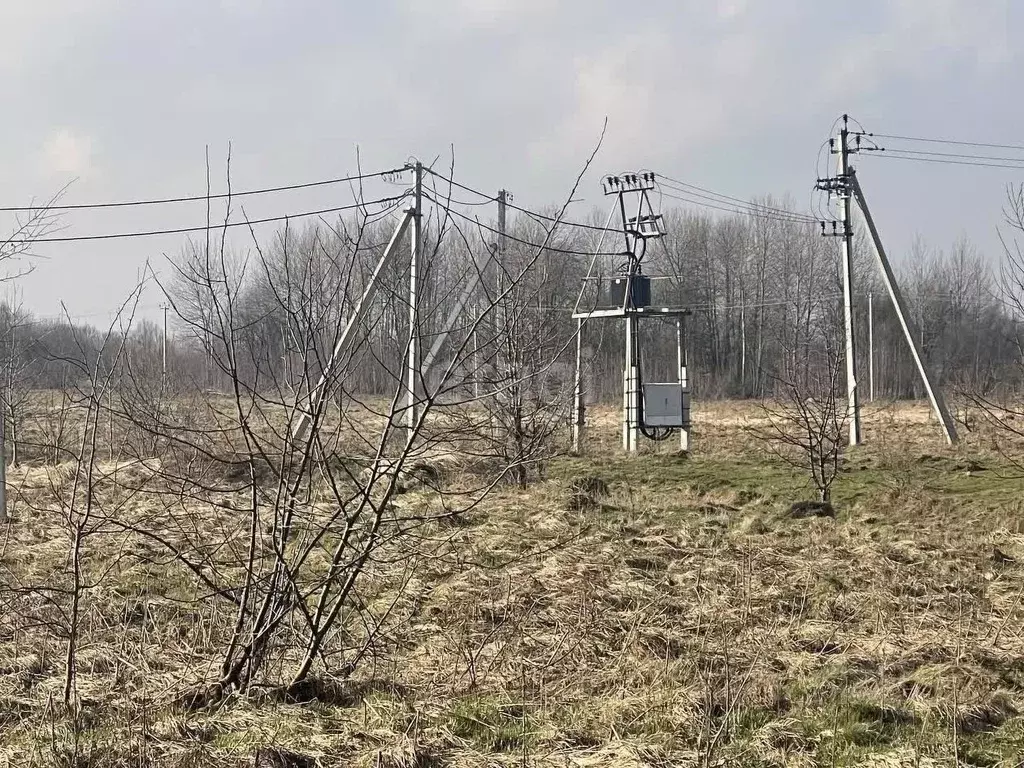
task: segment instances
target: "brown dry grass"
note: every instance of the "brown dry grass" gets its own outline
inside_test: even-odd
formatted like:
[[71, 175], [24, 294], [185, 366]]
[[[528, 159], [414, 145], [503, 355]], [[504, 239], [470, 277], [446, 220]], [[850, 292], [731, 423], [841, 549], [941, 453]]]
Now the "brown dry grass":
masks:
[[[685, 459], [664, 446], [636, 458], [618, 455], [615, 412], [595, 413], [591, 456], [555, 461], [547, 480], [525, 491], [504, 488], [445, 533], [451, 544], [424, 564], [399, 600], [405, 619], [351, 680], [305, 705], [233, 699], [217, 710], [183, 714], [170, 705], [177, 694], [206, 675], [221, 620], [213, 604], [184, 602], [195, 590], [182, 573], [136, 540], [98, 539], [96, 563], [119, 562], [108, 580], [89, 593], [79, 686], [85, 703], [77, 732], [57, 705], [64, 671], [59, 638], [12, 615], [0, 618], [0, 765], [69, 765], [75, 738], [80, 766], [238, 766], [250, 764], [256, 748], [275, 744], [318, 759], [323, 766], [544, 765], [566, 766], [771, 765], [1019, 765], [1024, 750], [1024, 526], [1021, 516], [1023, 482], [1000, 452], [1021, 454], [988, 426], [966, 436], [963, 446], [945, 448], [923, 405], [873, 406], [866, 417], [867, 445], [851, 453], [835, 492], [838, 519], [792, 520], [786, 513], [789, 503], [810, 495], [805, 479], [770, 458], [743, 429], [761, 416], [750, 404], [719, 403], [698, 411], [694, 454]], [[55, 514], [17, 514], [2, 556], [4, 566], [24, 581], [39, 580], [67, 558], [67, 541]], [[44, 498], [55, 468], [36, 467], [11, 474], [25, 497]], [[392, 601], [384, 578], [366, 600]], [[210, 510], [196, 510], [199, 525], [224, 525]]]

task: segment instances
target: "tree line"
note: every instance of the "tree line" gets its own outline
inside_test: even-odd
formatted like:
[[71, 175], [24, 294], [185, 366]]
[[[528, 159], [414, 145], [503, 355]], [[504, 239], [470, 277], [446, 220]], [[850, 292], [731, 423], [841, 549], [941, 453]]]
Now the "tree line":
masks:
[[[691, 387], [698, 398], [761, 398], [771, 396], [776, 380], [807, 374], [815, 345], [842, 334], [842, 293], [838, 238], [822, 237], [815, 228], [771, 214], [714, 215], [676, 208], [666, 210], [667, 236], [651, 245], [642, 267], [652, 278], [653, 304], [689, 308], [686, 343]], [[481, 309], [501, 296], [502, 274], [535, 257], [535, 267], [504, 302], [519, 301], [509, 331], [526, 335], [516, 346], [536, 346], [547, 379], [571, 377], [576, 326], [571, 316], [601, 233], [522, 214], [511, 218], [504, 243], [490, 220], [476, 225], [437, 208], [426, 225], [424, 271], [420, 292], [422, 344], [429, 349], [456, 304], [470, 273], [484, 263], [483, 280], [441, 351], [440, 360], [450, 359]], [[389, 237], [391, 221], [279, 230], [267, 246], [261, 269], [240, 270], [233, 287], [237, 342], [248, 351], [240, 370], [249, 380], [278, 381], [301, 359], [328, 360], [335, 336], [349, 315]], [[926, 360], [942, 385], [986, 392], [1017, 389], [1021, 342], [1019, 319], [1007, 301], [1005, 275], [964, 238], [941, 250], [919, 240], [898, 260], [898, 278]], [[121, 345], [120, 334], [67, 320], [37, 319], [8, 301], [0, 309], [9, 427], [16, 434], [26, 391], [64, 388], [76, 375], [72, 360], [85, 349], [98, 356], [103, 343]], [[903, 333], [878, 274], [869, 239], [859, 230], [855, 239], [855, 317], [862, 399], [869, 395], [869, 372], [873, 367], [876, 398], [924, 397]], [[408, 321], [408, 258], [398, 257], [385, 272], [349, 366], [351, 389], [369, 395], [389, 392], [404, 360]], [[219, 388], [227, 383], [208, 331], [198, 333], [206, 310], [180, 279], [167, 285], [177, 314], [168, 348], [169, 386]], [[589, 400], [615, 402], [621, 389], [622, 322], [594, 318], [584, 324], [585, 389]], [[673, 380], [676, 362], [674, 323], [643, 321], [646, 379]], [[162, 335], [157, 324], [136, 320], [125, 351], [137, 369], [156, 376], [161, 369]], [[199, 258], [200, 244], [189, 244], [179, 260], [179, 269]], [[481, 349], [486, 345], [479, 326], [468, 343]], [[311, 340], [296, 331], [312, 322], [318, 330]], [[775, 209], [786, 205], [770, 198], [758, 202]], [[467, 383], [475, 373], [460, 371]]]

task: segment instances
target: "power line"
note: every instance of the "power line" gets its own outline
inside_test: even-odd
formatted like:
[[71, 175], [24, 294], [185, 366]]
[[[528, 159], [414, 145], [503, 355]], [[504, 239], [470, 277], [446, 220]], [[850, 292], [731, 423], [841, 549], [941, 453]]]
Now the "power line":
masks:
[[446, 203], [467, 207], [480, 207], [490, 205], [496, 201], [492, 199], [476, 202], [472, 202], [456, 199], [450, 196], [444, 196]]
[[224, 228], [248, 226], [347, 211], [385, 203], [397, 203], [405, 198], [405, 194], [366, 202], [361, 202], [343, 206], [266, 218], [172, 229], [76, 236], [31, 238], [1, 241], [5, 244], [28, 244], [93, 241], [140, 238], [164, 235], [185, 234], [208, 231], [218, 231]]
[[677, 201], [740, 215], [760, 215], [771, 220], [787, 223], [793, 223], [809, 225], [818, 224], [818, 220], [812, 219], [782, 217], [768, 212], [718, 205], [702, 200], [689, 198], [663, 191], [664, 196]]
[[[746, 201], [683, 182], [658, 173], [657, 179], [670, 182], [667, 186], [673, 191], [702, 198], [717, 203], [725, 203], [731, 207], [725, 208], [715, 205], [704, 204], [704, 206], [735, 213], [744, 213], [769, 214], [772, 218], [798, 223], [817, 223], [818, 219], [808, 215]], [[621, 230], [555, 218], [506, 202], [507, 207], [542, 220], [571, 227], [594, 231], [620, 233]], [[460, 203], [468, 205], [479, 205], [496, 202], [497, 198], [455, 181], [448, 177], [433, 171], [428, 171], [433, 175], [454, 186], [483, 198], [483, 203]], [[663, 192], [665, 196], [678, 201], [703, 205], [695, 200], [677, 197]], [[671, 185], [678, 185], [692, 188], [700, 192], [692, 192], [678, 189]]]
[[1000, 157], [996, 156], [941, 152], [917, 150], [911, 150], [896, 148], [885, 148], [877, 150], [888, 153], [892, 153], [950, 158], [971, 159], [975, 160], [1020, 163], [1024, 163], [1024, 157], [1017, 158], [1011, 157]]
[[507, 239], [521, 244], [551, 252], [568, 255], [587, 256], [622, 256], [624, 252], [593, 252], [559, 248], [554, 246], [528, 241], [494, 228], [455, 210], [447, 207], [442, 203], [425, 194], [425, 196], [448, 213], [492, 233], [503, 236]]
[[226, 193], [192, 196], [94, 203], [30, 206], [16, 206], [0, 207], [0, 212], [29, 212], [43, 210], [65, 211], [70, 210], [85, 210], [155, 205], [213, 200], [242, 197], [325, 186], [379, 177], [404, 171], [404, 168], [295, 184]]
[[[594, 225], [548, 216], [526, 208], [515, 205], [506, 199], [505, 203], [506, 207], [523, 213], [532, 217], [566, 226], [594, 231], [609, 232], [621, 234], [621, 230]], [[484, 205], [497, 202], [497, 197], [488, 194], [455, 181], [451, 178], [425, 168], [430, 174], [458, 188], [484, 198], [481, 203], [457, 203], [462, 205], [473, 206]]]
[[693, 193], [685, 189], [675, 189], [688, 194], [692, 194], [721, 202], [728, 201], [759, 212], [764, 211], [776, 213], [787, 217], [801, 219], [811, 222], [818, 222], [816, 218], [810, 215], [745, 200], [720, 193], [695, 185], [672, 178], [663, 174], [658, 174], [659, 180], [667, 181], [670, 188], [674, 185], [698, 191]]
[[[754, 216], [762, 216], [777, 221], [806, 224], [816, 224], [820, 221], [814, 218], [776, 213], [774, 209], [748, 208], [734, 205], [727, 202], [696, 193], [683, 191], [670, 188], [677, 194], [661, 191], [664, 196], [678, 201], [735, 213]], [[690, 197], [682, 197], [679, 195], [694, 196], [701, 199], [695, 200]], [[711, 201], [710, 203], [702, 201]]]
[[885, 138], [895, 140], [945, 144], [1000, 149], [1004, 149], [1020, 151], [1024, 151], [1024, 145], [1004, 144], [977, 142], [930, 138], [895, 135], [879, 133], [869, 133], [864, 135], [879, 138]]
[[[826, 302], [842, 300], [843, 296], [842, 292], [832, 294], [816, 295], [812, 297], [800, 297], [783, 300], [779, 300], [733, 304], [727, 304], [715, 302], [708, 302], [696, 304], [681, 304], [678, 308], [698, 312], [704, 312], [713, 309], [717, 311], [731, 310], [787, 307], [792, 306], [799, 307], [820, 305]], [[566, 312], [574, 310], [569, 306], [563, 307], [543, 305], [524, 308], [533, 310]], [[913, 299], [950, 298], [951, 294], [914, 294]], [[864, 299], [868, 298], [869, 292], [859, 292], [854, 294], [855, 298]], [[679, 276], [670, 276], [679, 280]], [[723, 297], [722, 302], [727, 301]]]
[[424, 171], [438, 179], [448, 183], [451, 186], [456, 186], [477, 195], [484, 199], [474, 202], [464, 201], [453, 198], [450, 194], [445, 196], [447, 202], [467, 207], [478, 207], [490, 205], [497, 202], [497, 198], [486, 194], [477, 190], [458, 184], [451, 178], [435, 172], [428, 168], [424, 168]]
[[962, 160], [922, 157], [913, 155], [897, 154], [898, 150], [887, 150], [889, 151], [873, 153], [873, 156], [882, 159], [892, 159], [940, 164], [996, 168], [1019, 170], [1024, 170], [1024, 164], [1018, 164], [990, 163]]

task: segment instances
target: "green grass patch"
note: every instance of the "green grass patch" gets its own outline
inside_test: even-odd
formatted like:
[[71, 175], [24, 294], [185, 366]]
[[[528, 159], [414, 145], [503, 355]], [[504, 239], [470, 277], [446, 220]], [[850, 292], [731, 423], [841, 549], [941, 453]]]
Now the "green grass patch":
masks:
[[526, 710], [521, 704], [509, 703], [493, 697], [469, 697], [457, 700], [447, 714], [445, 725], [453, 735], [470, 743], [479, 751], [490, 752], [515, 753], [531, 747], [536, 738], [531, 720]]

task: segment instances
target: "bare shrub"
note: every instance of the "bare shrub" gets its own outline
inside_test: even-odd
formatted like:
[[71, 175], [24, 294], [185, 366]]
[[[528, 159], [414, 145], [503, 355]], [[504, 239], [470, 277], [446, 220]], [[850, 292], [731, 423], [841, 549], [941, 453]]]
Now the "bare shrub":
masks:
[[805, 366], [802, 375], [785, 378], [775, 377], [775, 400], [764, 400], [760, 406], [768, 426], [751, 428], [750, 433], [763, 442], [780, 459], [806, 473], [817, 491], [820, 503], [831, 503], [831, 489], [841, 469], [845, 450], [844, 430], [849, 416], [844, 402], [839, 399], [842, 361], [834, 343], [826, 340], [820, 352], [819, 364]]

